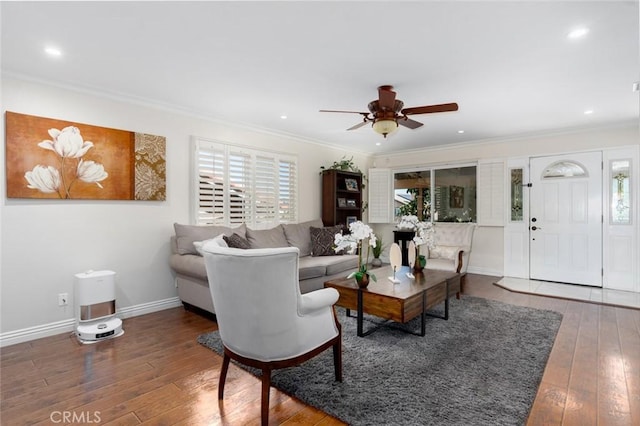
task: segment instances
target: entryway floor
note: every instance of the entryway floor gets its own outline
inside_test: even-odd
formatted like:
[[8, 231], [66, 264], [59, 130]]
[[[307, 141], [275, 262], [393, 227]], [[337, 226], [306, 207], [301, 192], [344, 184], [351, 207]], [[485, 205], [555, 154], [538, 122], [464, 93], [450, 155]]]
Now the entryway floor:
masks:
[[640, 309], [640, 293], [599, 288], [570, 284], [549, 282], [507, 277], [504, 277], [494, 284], [511, 291], [554, 297], [602, 304], [629, 308]]

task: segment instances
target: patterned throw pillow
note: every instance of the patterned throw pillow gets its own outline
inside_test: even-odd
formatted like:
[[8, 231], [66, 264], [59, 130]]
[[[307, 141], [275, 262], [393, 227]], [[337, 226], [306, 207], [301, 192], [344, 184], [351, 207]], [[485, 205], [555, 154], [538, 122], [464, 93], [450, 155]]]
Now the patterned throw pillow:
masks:
[[438, 258], [445, 259], [454, 260], [459, 250], [459, 248], [455, 246], [438, 246], [429, 250], [429, 258]]
[[343, 255], [342, 251], [336, 253], [333, 248], [334, 244], [335, 234], [341, 232], [342, 226], [338, 225], [336, 226], [319, 228], [311, 227], [309, 228], [311, 240], [311, 256]]
[[227, 243], [230, 248], [247, 249], [251, 247], [248, 240], [235, 233], [230, 236], [223, 236], [224, 241]]

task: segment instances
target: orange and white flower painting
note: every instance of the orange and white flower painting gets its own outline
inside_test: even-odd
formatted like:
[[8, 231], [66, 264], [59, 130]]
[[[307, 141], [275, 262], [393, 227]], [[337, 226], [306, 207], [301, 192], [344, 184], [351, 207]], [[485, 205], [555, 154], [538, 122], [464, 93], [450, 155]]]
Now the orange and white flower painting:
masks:
[[7, 197], [14, 198], [91, 199], [127, 200], [165, 200], [165, 138], [157, 136], [14, 113], [6, 112], [6, 129]]

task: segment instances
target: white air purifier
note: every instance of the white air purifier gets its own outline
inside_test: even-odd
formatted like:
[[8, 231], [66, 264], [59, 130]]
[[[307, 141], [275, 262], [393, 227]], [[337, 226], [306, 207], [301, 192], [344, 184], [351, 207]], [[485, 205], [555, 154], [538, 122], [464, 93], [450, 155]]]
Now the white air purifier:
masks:
[[123, 334], [122, 321], [116, 317], [115, 302], [115, 272], [107, 270], [99, 271], [88, 271], [75, 274], [74, 290], [76, 326], [76, 335], [79, 341], [86, 344], [93, 343], [103, 340], [117, 337]]

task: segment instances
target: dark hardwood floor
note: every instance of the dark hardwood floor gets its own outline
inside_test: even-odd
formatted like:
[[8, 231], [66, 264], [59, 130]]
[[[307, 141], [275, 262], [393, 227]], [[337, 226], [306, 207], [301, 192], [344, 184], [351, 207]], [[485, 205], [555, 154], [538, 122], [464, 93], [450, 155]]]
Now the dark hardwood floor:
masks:
[[[124, 336], [92, 345], [81, 345], [68, 333], [2, 348], [0, 366], [1, 391], [0, 420], [1, 425], [52, 424], [153, 425], [260, 424], [260, 380], [232, 365], [229, 370], [223, 403], [217, 401], [217, 380], [222, 358], [195, 342], [198, 335], [215, 329], [216, 325], [210, 320], [180, 308], [176, 308], [124, 320]], [[469, 274], [465, 294], [543, 309], [550, 309], [563, 313], [564, 317], [528, 421], [528, 425], [640, 425], [640, 311], [510, 292], [491, 284], [498, 278]], [[301, 425], [330, 425], [343, 423], [272, 388], [270, 424]]]

